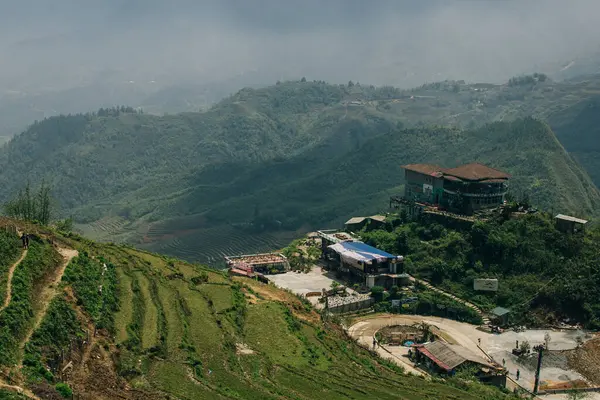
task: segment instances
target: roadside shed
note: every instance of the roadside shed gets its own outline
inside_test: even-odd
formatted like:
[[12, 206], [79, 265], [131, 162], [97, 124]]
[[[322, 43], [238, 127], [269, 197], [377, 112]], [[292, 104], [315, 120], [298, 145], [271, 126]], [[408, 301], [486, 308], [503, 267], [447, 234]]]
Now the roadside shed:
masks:
[[490, 362], [466, 348], [459, 345], [453, 345], [440, 341], [435, 341], [420, 345], [414, 345], [417, 356], [417, 360], [422, 362], [430, 369], [443, 373], [453, 374], [458, 367], [465, 365], [473, 365], [479, 368], [496, 369]]
[[510, 310], [502, 307], [496, 307], [491, 311], [492, 317], [492, 321], [496, 324], [500, 326], [505, 326], [507, 325], [509, 320]]
[[345, 225], [345, 229], [349, 231], [359, 231], [367, 224], [368, 220], [366, 217], [353, 217], [346, 221], [344, 225]]
[[387, 217], [383, 215], [374, 215], [369, 217], [368, 216], [370, 226], [374, 228], [380, 228], [384, 227], [387, 219]]
[[571, 233], [583, 232], [585, 230], [585, 226], [589, 221], [571, 216], [561, 214], [555, 215], [555, 220], [556, 228], [562, 232]]

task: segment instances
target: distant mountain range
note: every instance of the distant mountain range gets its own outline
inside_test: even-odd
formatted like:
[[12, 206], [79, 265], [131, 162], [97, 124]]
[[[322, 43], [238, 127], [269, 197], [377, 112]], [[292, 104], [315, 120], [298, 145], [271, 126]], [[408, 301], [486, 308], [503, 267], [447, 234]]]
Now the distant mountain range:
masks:
[[[593, 126], [597, 113], [593, 112], [600, 87], [600, 78], [594, 77], [578, 82], [554, 83], [542, 75], [518, 78], [505, 85], [475, 84], [447, 81], [409, 90], [353, 84], [341, 85], [303, 81], [285, 82], [263, 89], [244, 89], [207, 110], [161, 117], [124, 110], [102, 110], [94, 114], [53, 117], [33, 125], [0, 151], [0, 196], [5, 201], [29, 180], [51, 182], [64, 215], [72, 214], [86, 233], [100, 239], [121, 240], [191, 259], [216, 261], [221, 253], [256, 250], [281, 245], [300, 231], [337, 225], [351, 215], [385, 210], [388, 195], [401, 193], [403, 183], [400, 164], [416, 162], [435, 162], [449, 166], [463, 162], [480, 161], [513, 174], [512, 190], [516, 196], [528, 196], [535, 204], [546, 209], [584, 216], [596, 215], [600, 201], [600, 193], [588, 173], [597, 163]], [[578, 145], [588, 139], [589, 146]]]

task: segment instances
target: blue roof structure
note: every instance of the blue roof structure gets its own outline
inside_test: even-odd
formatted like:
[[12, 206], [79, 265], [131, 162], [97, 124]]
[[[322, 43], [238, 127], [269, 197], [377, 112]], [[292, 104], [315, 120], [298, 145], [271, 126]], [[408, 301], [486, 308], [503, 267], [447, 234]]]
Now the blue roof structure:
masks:
[[341, 242], [328, 247], [342, 255], [359, 261], [368, 262], [385, 259], [393, 260], [398, 258], [398, 257], [362, 242], [356, 242]]

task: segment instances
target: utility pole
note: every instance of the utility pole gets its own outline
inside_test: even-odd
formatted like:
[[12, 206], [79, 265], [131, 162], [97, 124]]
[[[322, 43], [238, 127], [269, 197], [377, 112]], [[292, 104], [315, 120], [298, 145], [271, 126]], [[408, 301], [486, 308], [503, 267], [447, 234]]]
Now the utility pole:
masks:
[[545, 347], [543, 346], [545, 345], [538, 345], [533, 348], [538, 352], [538, 361], [535, 376], [535, 381], [534, 386], [533, 393], [537, 395], [539, 387], [540, 373], [542, 362], [543, 351]]

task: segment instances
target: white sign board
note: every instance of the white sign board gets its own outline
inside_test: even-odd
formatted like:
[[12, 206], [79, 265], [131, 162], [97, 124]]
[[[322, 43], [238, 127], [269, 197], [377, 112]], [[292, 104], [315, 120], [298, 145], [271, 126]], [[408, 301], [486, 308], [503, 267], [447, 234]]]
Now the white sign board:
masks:
[[474, 290], [483, 291], [497, 291], [498, 289], [498, 279], [474, 279], [473, 285], [474, 289]]
[[400, 307], [400, 305], [401, 301], [399, 300], [392, 300], [391, 303], [392, 303], [392, 307]]
[[433, 191], [433, 186], [429, 184], [423, 184], [423, 193], [426, 195], [431, 195], [431, 194]]

